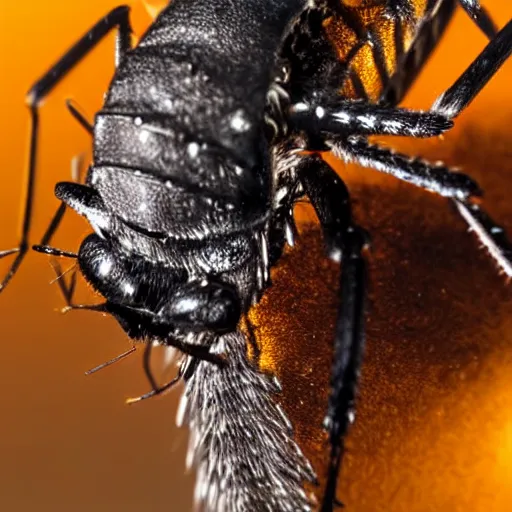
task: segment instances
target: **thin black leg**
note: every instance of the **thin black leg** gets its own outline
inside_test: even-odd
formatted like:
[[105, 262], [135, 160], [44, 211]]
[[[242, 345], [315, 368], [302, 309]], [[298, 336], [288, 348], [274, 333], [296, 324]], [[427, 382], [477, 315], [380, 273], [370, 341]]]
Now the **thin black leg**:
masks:
[[[61, 202], [41, 240], [40, 244], [34, 246], [37, 251], [58, 256], [77, 257], [74, 253], [63, 251], [49, 247], [49, 245], [63, 218], [66, 211], [66, 203]], [[80, 177], [80, 159], [76, 157], [72, 159], [71, 166], [71, 176], [73, 181], [79, 181]]]
[[183, 375], [179, 374], [170, 381], [164, 385], [152, 390], [145, 394], [135, 398], [129, 398], [126, 400], [126, 404], [133, 404], [152, 397], [157, 396], [163, 393], [169, 389], [173, 387], [181, 380], [182, 376]]
[[418, 159], [412, 159], [404, 155], [370, 144], [364, 138], [340, 139], [332, 143], [333, 154], [347, 161], [352, 161], [366, 167], [390, 174], [399, 179], [410, 183], [453, 200], [459, 212], [470, 228], [476, 235], [498, 265], [499, 269], [508, 276], [512, 276], [512, 244], [508, 239], [503, 228], [493, 220], [472, 199], [481, 193], [477, 184], [467, 175], [453, 171], [442, 165], [434, 165]]
[[204, 346], [183, 342], [175, 338], [168, 338], [165, 340], [168, 345], [176, 348], [185, 354], [189, 355], [202, 361], [206, 361], [217, 365], [221, 367], [227, 364], [229, 364], [223, 356], [210, 352], [210, 346]]
[[303, 131], [314, 138], [340, 135], [344, 136], [355, 135], [367, 136], [372, 135], [389, 135], [408, 136], [418, 138], [432, 137], [441, 134], [453, 126], [453, 122], [440, 113], [416, 111], [392, 106], [391, 107], [359, 101], [334, 99], [335, 101], [319, 101], [313, 98], [309, 98], [290, 106], [289, 122], [292, 128], [299, 131]]
[[125, 6], [121, 6], [114, 9], [101, 19], [90, 29], [36, 82], [27, 95], [27, 99], [31, 107], [36, 107], [40, 102], [67, 74], [72, 69], [113, 29], [117, 27], [119, 31], [116, 47], [116, 65], [122, 60], [131, 46], [130, 40], [132, 32], [129, 21], [129, 7]]
[[[68, 297], [68, 304], [72, 304], [77, 281], [78, 270], [75, 266], [72, 272], [69, 285], [68, 287], [63, 279], [59, 279], [59, 286], [66, 300], [66, 292]], [[54, 263], [59, 264], [55, 260]], [[63, 274], [59, 274], [60, 277]], [[100, 307], [104, 307], [101, 304]]]
[[405, 155], [369, 143], [364, 138], [352, 138], [344, 139], [340, 138], [329, 142], [334, 154], [348, 162], [352, 161], [369, 168], [389, 174], [401, 180], [446, 197], [455, 198], [465, 200], [470, 197], [481, 193], [478, 184], [468, 176], [462, 173], [454, 172], [444, 165], [434, 165], [423, 160], [411, 158]]
[[62, 220], [66, 210], [66, 203], [61, 202], [52, 219], [44, 235], [43, 236], [39, 245], [46, 246], [50, 243], [52, 238], [59, 226]]
[[151, 355], [153, 344], [152, 342], [147, 342], [145, 348], [143, 358], [143, 368], [150, 385], [153, 390], [158, 390], [158, 385], [155, 378], [153, 376], [150, 363], [151, 361]]
[[453, 118], [460, 114], [469, 104], [500, 68], [512, 52], [512, 21], [511, 19], [487, 45], [484, 49], [453, 85], [442, 94], [438, 98], [433, 105], [431, 110], [436, 113], [440, 113], [449, 118]]
[[506, 234], [504, 228], [498, 224], [478, 205], [474, 203], [453, 200], [458, 211], [469, 226], [470, 230], [474, 232], [480, 241], [495, 261], [501, 271], [510, 278], [512, 278], [512, 245]]
[[69, 99], [66, 102], [66, 106], [68, 110], [75, 120], [91, 135], [93, 135], [94, 129], [93, 125], [81, 111], [77, 104], [73, 100]]
[[30, 106], [31, 124], [31, 128], [27, 187], [25, 192], [24, 209], [20, 241], [18, 247], [8, 250], [0, 252], [0, 259], [11, 254], [17, 253], [14, 260], [0, 284], [0, 292], [4, 289], [17, 271], [21, 264], [28, 249], [28, 235], [30, 228], [32, 218], [33, 196], [35, 181], [35, 175], [37, 144], [37, 137], [39, 120], [38, 116], [37, 107]]
[[[66, 203], [61, 202], [48, 227], [39, 244], [32, 247], [33, 250], [49, 255], [59, 257], [78, 258], [77, 254], [72, 252], [66, 251], [52, 247], [49, 245], [63, 218], [66, 212]], [[57, 281], [60, 289], [68, 305], [71, 305], [76, 284], [77, 272], [76, 264], [72, 272], [69, 288], [64, 282], [63, 277], [66, 272], [63, 272], [59, 263], [55, 260], [50, 260], [56, 276], [55, 282]], [[80, 171], [80, 162], [76, 157], [72, 160], [71, 173], [73, 181], [78, 182], [81, 180]]]
[[319, 137], [359, 135], [395, 135], [417, 137], [429, 137], [441, 134], [453, 126], [451, 119], [457, 116], [475, 97], [499, 69], [512, 52], [512, 19], [486, 47], [454, 84], [438, 98], [429, 112], [419, 112], [391, 106], [379, 105], [358, 101], [345, 101], [335, 98], [336, 101], [312, 98], [306, 98], [290, 107], [289, 120], [293, 129], [304, 131], [314, 139]]
[[[387, 82], [383, 84], [383, 88], [378, 102], [382, 104], [395, 105], [400, 103], [422, 70], [443, 34], [452, 16], [455, 9], [456, 0], [444, 0], [440, 3], [436, 0], [428, 0], [421, 21], [410, 18], [405, 25], [403, 21], [404, 15], [397, 11], [407, 12], [403, 10], [402, 4], [406, 3], [413, 7], [415, 3], [408, 0], [398, 1], [394, 0], [388, 0], [388, 10], [395, 21], [394, 40], [396, 68]], [[405, 48], [404, 41], [406, 25], [411, 26], [412, 22], [416, 28], [414, 38], [409, 47]]]
[[[395, 20], [395, 40], [396, 60], [404, 69], [397, 70], [394, 77], [390, 77], [386, 64], [383, 44], [371, 26], [367, 28], [362, 25], [359, 20], [350, 10], [336, 2], [333, 8], [340, 14], [347, 24], [356, 35], [358, 40], [370, 45], [375, 66], [381, 81], [386, 87], [380, 100], [399, 100], [425, 62], [433, 46], [432, 42], [437, 42], [447, 22], [450, 18], [455, 4], [455, 0], [445, 0], [441, 6], [437, 0], [429, 0], [426, 7], [425, 18], [422, 22], [420, 38], [414, 43], [416, 47], [412, 52], [410, 47], [411, 62], [399, 63], [404, 52], [402, 26], [403, 20], [410, 25], [417, 22], [414, 9], [414, 3], [409, 0], [387, 0], [386, 7], [389, 17]], [[458, 2], [488, 39], [493, 39], [498, 32], [497, 28], [492, 19], [478, 0], [458, 0]], [[369, 99], [363, 83], [357, 74], [349, 70], [349, 75], [357, 97], [363, 99]], [[429, 33], [431, 28], [435, 29], [430, 37]], [[391, 94], [390, 89], [395, 89]], [[348, 63], [350, 68], [350, 59]]]
[[497, 27], [487, 12], [480, 4], [479, 0], [458, 0], [460, 4], [483, 33], [490, 39], [494, 37], [498, 31]]
[[298, 169], [298, 175], [306, 194], [312, 202], [321, 224], [330, 257], [336, 261], [341, 261], [340, 286], [341, 304], [338, 314], [335, 331], [333, 362], [331, 376], [331, 391], [324, 426], [328, 432], [331, 447], [326, 487], [321, 507], [322, 512], [330, 512], [338, 502], [336, 498], [336, 488], [339, 471], [344, 450], [344, 438], [354, 418], [354, 407], [364, 348], [364, 323], [367, 271], [362, 252], [366, 242], [366, 236], [363, 230], [353, 223], [348, 191], [341, 179], [317, 154], [304, 159]]
[[0, 292], [5, 288], [20, 266], [28, 249], [28, 238], [31, 227], [33, 200], [36, 170], [36, 162], [39, 122], [38, 108], [41, 101], [67, 74], [87, 54], [114, 28], [118, 26], [119, 32], [117, 43], [117, 50], [118, 60], [123, 58], [130, 46], [131, 29], [129, 23], [129, 7], [123, 6], [115, 9], [97, 23], [51, 67], [49, 71], [40, 78], [29, 91], [27, 97], [31, 118], [31, 129], [29, 153], [28, 175], [24, 203], [24, 208], [20, 240], [18, 247], [0, 252], [0, 259], [10, 254], [16, 253], [16, 257], [4, 277], [0, 282]]
[[145, 394], [135, 398], [130, 398], [126, 400], [126, 404], [132, 404], [161, 394], [178, 383], [181, 378], [181, 372], [179, 372], [177, 376], [163, 386], [158, 385], [153, 375], [150, 364], [151, 360], [152, 343], [148, 342], [145, 348], [143, 358], [143, 367], [147, 378], [151, 386], [151, 390]]
[[478, 186], [471, 178], [464, 174], [452, 171], [443, 165], [433, 165], [427, 162], [402, 155], [375, 145], [370, 145], [365, 139], [339, 140], [332, 146], [334, 154], [341, 157], [346, 161], [353, 161], [365, 166], [390, 174], [397, 178], [443, 196], [452, 198], [459, 212], [470, 228], [476, 235], [498, 265], [499, 269], [508, 276], [512, 276], [512, 245], [506, 236], [504, 229], [494, 221], [475, 203], [471, 202], [472, 197], [481, 193]]

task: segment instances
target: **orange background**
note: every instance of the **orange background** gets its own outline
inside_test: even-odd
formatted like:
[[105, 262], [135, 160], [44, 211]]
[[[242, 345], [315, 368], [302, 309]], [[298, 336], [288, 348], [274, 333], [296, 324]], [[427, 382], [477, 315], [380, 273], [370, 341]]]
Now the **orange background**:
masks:
[[[446, 201], [372, 172], [339, 167], [351, 188], [359, 221], [372, 232], [374, 248], [370, 256], [371, 286], [368, 344], [358, 418], [351, 436], [340, 495], [351, 511], [506, 511], [512, 502], [512, 293]], [[128, 408], [122, 399], [148, 390], [137, 355], [88, 379], [82, 372], [128, 348], [127, 340], [114, 321], [92, 313], [76, 312], [63, 316], [54, 312], [63, 304], [56, 285], [47, 286], [53, 275], [46, 257], [31, 253], [16, 279], [0, 297], [1, 327], [0, 388], [2, 392], [0, 434], [0, 509], [11, 511], [141, 511], [190, 511], [193, 475], [183, 476], [187, 432], [175, 427], [177, 392]], [[255, 314], [264, 348], [278, 367], [284, 389], [282, 400], [295, 424], [300, 441], [322, 477], [324, 453], [319, 425], [326, 402], [319, 398], [326, 386], [331, 326], [335, 311], [335, 268], [325, 262], [316, 230], [288, 255], [274, 274], [274, 286]], [[1, 250], [16, 243], [29, 117], [23, 95], [61, 52], [117, 2], [106, 0], [79, 2], [48, 0], [41, 2], [0, 2], [0, 167], [4, 181], [0, 190]], [[396, 141], [403, 150], [464, 167], [486, 189], [485, 207], [512, 232], [512, 134], [512, 62], [508, 62], [442, 141]], [[53, 196], [54, 182], [68, 179], [70, 157], [89, 149], [90, 139], [64, 109], [64, 99], [71, 96], [93, 117], [113, 71], [113, 38], [109, 39], [57, 88], [41, 108], [41, 133], [33, 242], [40, 237], [58, 203]], [[405, 104], [426, 109], [443, 89], [449, 86], [486, 43], [461, 10]], [[88, 227], [71, 214], [54, 242], [56, 246], [75, 251]], [[510, 3], [497, 0], [484, 2], [501, 27], [512, 15]], [[137, 28], [145, 25], [144, 11], [136, 1]]]

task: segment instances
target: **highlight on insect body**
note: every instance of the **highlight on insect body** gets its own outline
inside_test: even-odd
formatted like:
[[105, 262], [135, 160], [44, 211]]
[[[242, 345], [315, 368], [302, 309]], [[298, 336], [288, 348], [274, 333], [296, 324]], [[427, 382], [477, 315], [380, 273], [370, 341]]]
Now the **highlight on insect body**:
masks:
[[[279, 382], [258, 369], [258, 343], [247, 314], [271, 285], [270, 270], [278, 264], [286, 244], [292, 247], [297, 234], [292, 209], [303, 197], [311, 202], [320, 221], [328, 258], [340, 263], [339, 290], [341, 301], [333, 341], [331, 389], [324, 422], [330, 449], [328, 474], [318, 505], [325, 512], [337, 504], [336, 488], [347, 432], [354, 419], [358, 379], [363, 359], [367, 281], [365, 250], [371, 237], [353, 218], [348, 187], [320, 155], [328, 150], [341, 159], [375, 169], [449, 199], [495, 261], [498, 271], [512, 277], [512, 250], [504, 229], [484, 211], [476, 199], [482, 192], [476, 182], [461, 172], [393, 152], [367, 140], [372, 135], [395, 135], [422, 138], [444, 134], [512, 53], [512, 20], [498, 31], [487, 12], [472, 0], [415, 2], [394, 0], [347, 5], [339, 0], [243, 0], [172, 0], [136, 45], [132, 46], [128, 6], [116, 8], [99, 21], [35, 83], [27, 95], [32, 122], [25, 209], [19, 245], [0, 254], [15, 257], [0, 285], [3, 290], [20, 266], [28, 250], [34, 189], [41, 100], [112, 30], [117, 30], [117, 67], [103, 103], [92, 124], [73, 103], [67, 104], [72, 115], [93, 136], [94, 154], [84, 184], [79, 181], [57, 183], [54, 194], [62, 203], [35, 250], [51, 256], [75, 259], [81, 274], [105, 300], [95, 304], [74, 303], [75, 272], [69, 281], [58, 279], [67, 310], [82, 309], [107, 313], [116, 319], [130, 339], [145, 342], [143, 365], [151, 390], [129, 401], [136, 402], [164, 393], [182, 379], [185, 383], [178, 421], [191, 429], [188, 464], [198, 467], [196, 500], [209, 510], [312, 510], [316, 505], [302, 486], [317, 482], [315, 472], [295, 441], [291, 424], [278, 403]], [[422, 68], [457, 6], [462, 6], [490, 41], [457, 81], [425, 113], [397, 106]], [[76, 251], [50, 245], [67, 207], [86, 218], [92, 229]], [[151, 368], [151, 350], [155, 344], [174, 347], [181, 355], [177, 377], [159, 385]], [[384, 34], [392, 34], [394, 43], [386, 46]], [[133, 352], [129, 351], [104, 364], [111, 364]]]

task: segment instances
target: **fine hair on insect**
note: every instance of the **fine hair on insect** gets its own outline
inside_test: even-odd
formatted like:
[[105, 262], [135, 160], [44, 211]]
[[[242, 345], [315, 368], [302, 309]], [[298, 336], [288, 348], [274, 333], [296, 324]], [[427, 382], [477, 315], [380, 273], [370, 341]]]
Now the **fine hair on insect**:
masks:
[[[477, 0], [429, 0], [420, 6], [411, 0], [383, 0], [352, 6], [340, 0], [172, 0], [134, 46], [127, 5], [115, 8], [90, 28], [31, 88], [27, 97], [31, 120], [27, 189], [19, 245], [0, 254], [15, 258], [0, 282], [1, 292], [19, 268], [30, 246], [28, 236], [32, 222], [40, 105], [62, 79], [112, 31], [116, 30], [116, 68], [102, 107], [92, 123], [73, 101], [66, 104], [72, 116], [93, 138], [93, 160], [83, 181], [75, 171], [73, 180], [56, 184], [55, 194], [61, 203], [35, 250], [50, 256], [67, 311], [78, 309], [106, 313], [114, 317], [131, 340], [144, 342], [143, 367], [150, 389], [129, 404], [159, 395], [185, 381], [177, 422], [191, 427], [187, 465], [198, 467], [195, 501], [210, 511], [265, 511], [332, 510], [338, 503], [336, 488], [344, 450], [344, 439], [355, 416], [355, 402], [364, 349], [368, 234], [353, 219], [349, 192], [343, 180], [321, 156], [328, 150], [343, 161], [374, 169], [448, 199], [496, 263], [498, 271], [512, 278], [512, 249], [504, 229], [485, 212], [480, 203], [481, 189], [473, 179], [440, 163], [435, 164], [395, 152], [367, 139], [377, 134], [425, 138], [444, 134], [512, 53], [512, 20], [499, 30]], [[330, 391], [324, 423], [329, 446], [329, 465], [318, 505], [302, 486], [317, 482], [316, 474], [294, 439], [292, 425], [277, 402], [280, 382], [258, 369], [258, 340], [247, 314], [271, 285], [271, 269], [278, 264], [286, 245], [293, 246], [297, 233], [292, 208], [304, 198], [312, 204], [321, 225], [327, 257], [340, 264], [338, 289], [341, 301], [335, 326]], [[459, 78], [425, 112], [398, 107], [439, 40], [455, 9], [461, 7], [490, 41]], [[86, 219], [92, 230], [76, 251], [52, 247], [52, 240], [68, 207]], [[178, 374], [164, 385], [158, 383], [150, 364], [154, 345], [170, 347], [178, 353]], [[76, 304], [74, 298], [78, 271], [104, 300], [93, 304]], [[368, 50], [377, 79], [370, 85], [361, 69], [361, 55]], [[381, 24], [393, 33], [393, 45], [387, 48], [376, 27]], [[76, 262], [67, 279], [56, 257], [68, 258]], [[134, 353], [134, 347], [88, 372], [93, 373]]]

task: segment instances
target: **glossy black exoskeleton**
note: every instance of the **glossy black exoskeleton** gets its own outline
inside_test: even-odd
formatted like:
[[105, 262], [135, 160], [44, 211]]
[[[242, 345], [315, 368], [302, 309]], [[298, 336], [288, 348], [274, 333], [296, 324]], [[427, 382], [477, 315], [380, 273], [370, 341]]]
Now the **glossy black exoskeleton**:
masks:
[[[71, 104], [72, 114], [94, 135], [94, 158], [84, 183], [58, 183], [55, 194], [63, 202], [37, 250], [51, 254], [76, 257], [82, 274], [106, 300], [95, 306], [73, 305], [71, 289], [60, 283], [69, 306], [111, 312], [131, 338], [148, 341], [143, 363], [153, 390], [142, 398], [160, 393], [176, 381], [159, 388], [148, 366], [153, 342], [176, 347], [186, 355], [179, 371], [188, 384], [183, 410], [195, 434], [192, 451], [200, 466], [199, 497], [212, 510], [309, 510], [311, 505], [300, 486], [315, 476], [293, 441], [285, 418], [268, 397], [277, 389], [245, 361], [245, 340], [236, 326], [269, 285], [269, 269], [277, 263], [285, 242], [294, 243], [293, 204], [304, 195], [312, 202], [322, 226], [330, 258], [342, 262], [340, 281], [341, 304], [335, 334], [331, 393], [325, 423], [331, 444], [330, 467], [321, 510], [332, 510], [344, 436], [353, 417], [355, 395], [364, 342], [364, 307], [366, 268], [362, 253], [367, 237], [352, 219], [348, 192], [341, 178], [317, 154], [328, 149], [347, 161], [358, 162], [452, 199], [504, 272], [511, 276], [510, 246], [502, 230], [471, 199], [480, 189], [468, 176], [368, 144], [367, 136], [383, 134], [429, 137], [444, 132], [512, 52], [512, 21], [498, 32], [476, 1], [458, 0], [491, 41], [457, 82], [439, 98], [429, 113], [395, 107], [427, 57], [455, 7], [455, 0], [430, 1], [422, 19], [416, 21], [417, 37], [407, 52], [397, 57], [397, 71], [390, 76], [382, 64], [382, 42], [339, 0], [172, 0], [135, 48], [131, 48], [128, 7], [118, 7], [101, 20], [46, 73], [28, 93], [33, 124], [27, 200], [20, 246], [0, 253], [0, 257], [18, 253], [0, 288], [5, 287], [27, 252], [34, 179], [39, 104], [58, 82], [113, 28], [119, 27], [117, 69], [93, 128]], [[86, 218], [94, 230], [82, 243], [76, 255], [48, 246], [67, 205]], [[380, 100], [371, 102], [351, 64], [359, 50], [370, 43], [383, 85]], [[347, 57], [341, 60], [322, 28], [329, 17], [342, 18], [360, 38]], [[414, 3], [406, 0], [387, 0], [387, 16], [395, 21], [395, 34], [400, 34], [401, 22], [414, 18]], [[354, 97], [339, 95], [342, 82], [352, 80]]]

